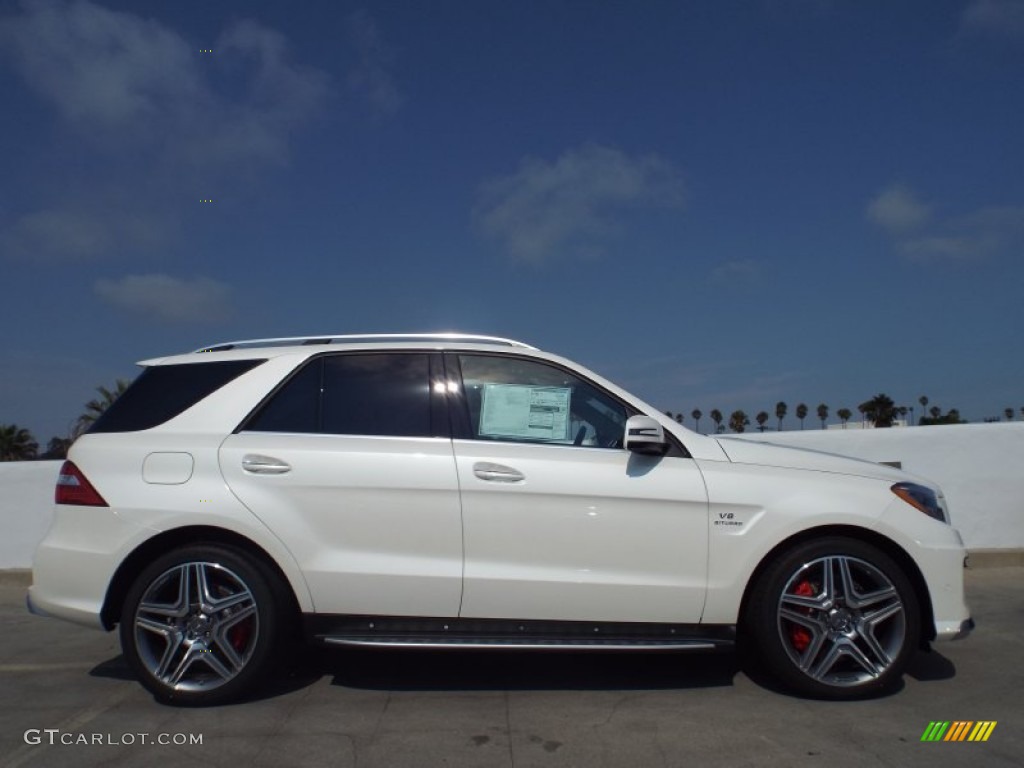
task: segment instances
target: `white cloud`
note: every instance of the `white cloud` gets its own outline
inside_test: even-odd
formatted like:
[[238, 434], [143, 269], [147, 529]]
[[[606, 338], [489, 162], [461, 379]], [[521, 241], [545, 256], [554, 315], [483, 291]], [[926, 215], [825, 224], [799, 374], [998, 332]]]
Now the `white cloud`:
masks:
[[203, 53], [174, 29], [132, 13], [111, 10], [86, 1], [28, 0], [19, 13], [0, 18], [0, 64], [9, 61], [40, 100], [51, 106], [62, 128], [77, 143], [80, 160], [64, 180], [17, 213], [9, 210], [0, 244], [8, 254], [74, 259], [98, 258], [154, 244], [172, 240], [184, 212], [202, 197], [219, 197], [251, 185], [254, 174], [268, 167], [287, 165], [298, 127], [309, 120], [328, 98], [327, 74], [295, 64], [290, 58], [286, 39], [278, 32], [247, 20], [233, 22], [212, 45], [213, 53]]
[[750, 259], [741, 259], [725, 262], [715, 267], [711, 274], [711, 281], [718, 283], [732, 283], [741, 282], [746, 283], [757, 279], [761, 273], [761, 265], [758, 261]]
[[964, 10], [961, 20], [961, 31], [989, 36], [1012, 37], [1024, 36], [1024, 0], [972, 0]]
[[348, 74], [348, 84], [351, 89], [364, 94], [376, 109], [385, 114], [394, 114], [401, 106], [405, 98], [396, 85], [390, 70], [394, 62], [394, 54], [383, 41], [376, 23], [364, 10], [357, 10], [348, 17], [348, 36], [357, 57], [357, 64]]
[[515, 173], [483, 183], [475, 216], [481, 231], [500, 242], [508, 253], [517, 260], [540, 263], [559, 254], [600, 251], [602, 240], [614, 229], [622, 212], [630, 208], [656, 206], [678, 208], [683, 205], [684, 193], [680, 175], [669, 162], [655, 154], [632, 157], [614, 148], [590, 144], [564, 152], [554, 163], [535, 158], [525, 158]]
[[904, 241], [901, 247], [910, 258], [920, 261], [943, 259], [954, 261], [967, 261], [1007, 253], [1013, 249], [1024, 246], [1024, 206], [990, 206], [944, 222], [939, 233]]
[[94, 291], [98, 297], [112, 306], [137, 314], [172, 323], [215, 322], [230, 317], [230, 287], [224, 283], [203, 277], [192, 280], [185, 280], [162, 274], [129, 275], [119, 280], [99, 279], [94, 283]]
[[[113, 11], [82, 0], [70, 3], [39, 0], [27, 3], [23, 14], [0, 21], [0, 41], [30, 86], [75, 130], [104, 144], [109, 140], [119, 148], [124, 140], [159, 151], [173, 162], [188, 158], [203, 163], [229, 163], [240, 159], [286, 163], [289, 128], [308, 117], [326, 94], [326, 75], [289, 63], [285, 38], [275, 31], [245, 20], [233, 23], [214, 44], [213, 54], [204, 54], [173, 30], [130, 13]], [[232, 87], [217, 86], [219, 72], [232, 72]]]
[[893, 184], [880, 192], [867, 206], [866, 215], [869, 220], [892, 234], [902, 234], [919, 228], [925, 224], [931, 216], [929, 207], [920, 202], [910, 188], [899, 184]]
[[872, 200], [867, 207], [867, 219], [884, 228], [899, 253], [914, 261], [969, 261], [1007, 254], [1013, 249], [1024, 246], [1024, 206], [988, 206], [960, 216], [932, 217], [930, 208], [919, 201], [911, 190], [901, 185], [890, 185]]
[[51, 102], [68, 120], [83, 121], [93, 126], [109, 127], [180, 108], [180, 103], [191, 104], [204, 90], [192, 50], [182, 38], [153, 21], [113, 11], [85, 2], [64, 3], [38, 0], [24, 4], [25, 14], [5, 19], [0, 27], [0, 38], [30, 85]]
[[926, 261], [942, 259], [952, 261], [962, 261], [971, 260], [988, 254], [991, 250], [991, 246], [986, 240], [967, 236], [929, 236], [906, 241], [901, 244], [902, 251], [910, 258], [917, 261]]
[[150, 251], [157, 248], [167, 229], [165, 220], [155, 216], [121, 210], [114, 216], [110, 210], [101, 210], [83, 201], [72, 201], [54, 208], [37, 211], [18, 217], [6, 231], [0, 232], [0, 253], [11, 258], [39, 262], [76, 260], [87, 261], [101, 258], [126, 249], [134, 251]]

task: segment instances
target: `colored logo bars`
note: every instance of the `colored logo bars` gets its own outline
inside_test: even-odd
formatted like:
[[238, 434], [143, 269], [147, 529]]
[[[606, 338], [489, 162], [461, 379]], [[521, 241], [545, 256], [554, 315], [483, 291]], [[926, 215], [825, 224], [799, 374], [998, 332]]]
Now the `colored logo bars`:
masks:
[[998, 721], [934, 721], [929, 723], [921, 737], [921, 742], [952, 741], [960, 742], [965, 741], [975, 741], [982, 742], [988, 740]]

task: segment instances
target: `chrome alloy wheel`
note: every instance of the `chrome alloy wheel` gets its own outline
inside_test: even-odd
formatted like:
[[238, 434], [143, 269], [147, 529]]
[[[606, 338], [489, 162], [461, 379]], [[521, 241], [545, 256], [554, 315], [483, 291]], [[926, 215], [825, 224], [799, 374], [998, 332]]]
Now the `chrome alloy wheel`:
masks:
[[224, 685], [243, 670], [255, 651], [259, 632], [259, 612], [252, 591], [238, 575], [221, 565], [209, 562], [186, 562], [171, 568], [155, 579], [144, 592], [134, 614], [134, 637], [140, 660], [150, 674], [164, 686], [175, 691], [207, 691]]
[[890, 579], [874, 565], [856, 557], [837, 555], [818, 558], [802, 565], [786, 582], [777, 605], [777, 627], [783, 646], [791, 661], [809, 678], [830, 686], [856, 686], [880, 678], [895, 662], [907, 642], [907, 617], [900, 594]]

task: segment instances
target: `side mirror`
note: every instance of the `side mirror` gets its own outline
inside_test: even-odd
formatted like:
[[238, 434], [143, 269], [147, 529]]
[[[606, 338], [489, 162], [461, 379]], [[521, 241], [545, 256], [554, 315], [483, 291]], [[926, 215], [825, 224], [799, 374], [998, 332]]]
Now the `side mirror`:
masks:
[[650, 417], [642, 415], [634, 415], [627, 420], [625, 430], [624, 445], [626, 449], [635, 453], [647, 455], [665, 455], [670, 445], [666, 440], [663, 428], [660, 423]]

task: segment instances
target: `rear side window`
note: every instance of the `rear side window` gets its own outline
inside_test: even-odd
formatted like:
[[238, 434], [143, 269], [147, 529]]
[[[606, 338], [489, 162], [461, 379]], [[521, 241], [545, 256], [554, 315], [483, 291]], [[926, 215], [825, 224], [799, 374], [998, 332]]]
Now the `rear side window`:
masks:
[[428, 354], [404, 353], [324, 355], [311, 361], [291, 378], [256, 412], [243, 429], [249, 431], [385, 436], [426, 437], [446, 434], [446, 425], [432, 406], [430, 388], [430, 358]]
[[325, 433], [361, 435], [431, 436], [429, 369], [429, 357], [424, 354], [375, 354], [371, 355], [343, 355], [324, 358], [322, 428]]
[[126, 391], [111, 404], [89, 429], [89, 433], [109, 433], [145, 430], [159, 425], [177, 416], [229, 382], [265, 361], [261, 360], [234, 360], [224, 361], [152, 366], [145, 369]]

